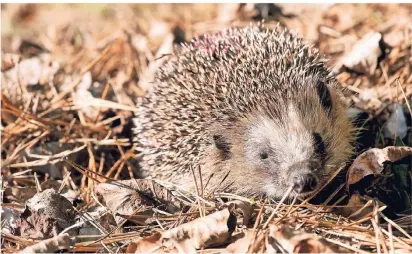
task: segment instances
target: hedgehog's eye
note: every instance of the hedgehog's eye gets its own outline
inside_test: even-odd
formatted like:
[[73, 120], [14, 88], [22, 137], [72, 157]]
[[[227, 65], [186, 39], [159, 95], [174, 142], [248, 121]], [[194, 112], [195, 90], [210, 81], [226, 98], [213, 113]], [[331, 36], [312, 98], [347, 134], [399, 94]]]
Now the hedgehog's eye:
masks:
[[261, 150], [263, 151], [260, 151], [259, 155], [262, 160], [264, 160], [268, 158], [268, 156], [269, 156], [267, 151]]
[[325, 145], [321, 136], [319, 133], [313, 133], [313, 137], [314, 143], [315, 152], [318, 154], [323, 154], [325, 151]]

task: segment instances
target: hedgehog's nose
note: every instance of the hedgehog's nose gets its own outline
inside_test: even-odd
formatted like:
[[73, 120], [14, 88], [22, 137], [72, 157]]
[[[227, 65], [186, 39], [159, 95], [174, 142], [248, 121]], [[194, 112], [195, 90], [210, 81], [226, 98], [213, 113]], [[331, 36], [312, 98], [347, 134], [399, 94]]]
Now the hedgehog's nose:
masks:
[[316, 176], [312, 173], [305, 173], [307, 174], [303, 174], [296, 176], [293, 178], [294, 190], [297, 193], [303, 193], [312, 191], [316, 188], [317, 184], [317, 180]]

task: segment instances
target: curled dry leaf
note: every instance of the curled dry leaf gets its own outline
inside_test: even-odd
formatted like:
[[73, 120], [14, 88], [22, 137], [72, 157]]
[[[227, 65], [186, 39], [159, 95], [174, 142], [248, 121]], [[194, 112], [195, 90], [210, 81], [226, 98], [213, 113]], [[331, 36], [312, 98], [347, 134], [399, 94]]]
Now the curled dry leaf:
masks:
[[1, 221], [1, 231], [4, 232], [12, 234], [15, 234], [15, 232], [17, 228], [17, 223], [16, 223], [19, 218], [19, 214], [16, 210], [5, 207], [0, 207]]
[[338, 248], [332, 245], [324, 239], [320, 238], [314, 234], [305, 233], [300, 231], [296, 231], [286, 225], [276, 225], [273, 223], [269, 225], [268, 243], [267, 250], [278, 250], [279, 246], [288, 253], [334, 253], [339, 252]]
[[338, 207], [337, 210], [338, 214], [342, 215], [349, 218], [357, 220], [363, 217], [369, 213], [373, 211], [373, 199], [370, 197], [366, 196], [362, 196], [356, 193], [354, 193], [349, 200], [347, 205], [343, 207]]
[[359, 41], [354, 45], [352, 49], [342, 60], [343, 65], [349, 69], [361, 73], [372, 75], [377, 67], [378, 63], [378, 58], [383, 55], [382, 47], [383, 49], [383, 37], [381, 33], [376, 32], [372, 32], [367, 34]]
[[397, 147], [393, 146], [389, 146], [383, 149], [373, 148], [368, 150], [364, 152], [359, 156], [355, 160], [350, 167], [347, 173], [347, 189], [352, 184], [356, 183], [366, 176], [373, 174], [380, 174], [384, 167], [383, 163], [388, 161], [393, 162], [397, 161], [409, 155], [412, 155], [412, 147], [401, 146]]
[[219, 245], [225, 243], [235, 229], [236, 223], [236, 218], [230, 213], [229, 209], [225, 209], [203, 217], [202, 217], [162, 233], [156, 233], [149, 237], [141, 239], [136, 242], [129, 245], [128, 249], [137, 253], [159, 252], [159, 250], [164, 250], [168, 252], [193, 253], [198, 249]]
[[225, 251], [229, 253], [246, 253], [249, 251], [255, 253], [323, 253], [327, 252], [331, 253], [335, 253], [339, 251], [339, 249], [323, 239], [313, 234], [293, 230], [292, 228], [285, 224], [278, 225], [271, 223], [268, 230], [260, 233], [254, 237], [254, 233], [252, 230], [248, 230], [242, 233], [236, 241], [228, 246]]
[[[89, 235], [88, 240], [93, 241], [101, 238], [101, 234], [107, 234], [108, 232], [119, 233], [123, 233], [123, 228], [118, 228], [115, 220], [112, 214], [103, 207], [99, 205], [97, 206], [91, 207], [85, 212], [79, 212], [78, 216], [76, 216], [76, 222], [81, 223], [79, 222], [84, 222], [79, 229], [79, 235]], [[75, 241], [80, 243], [82, 239], [76, 237]], [[89, 236], [94, 235], [94, 238]]]
[[26, 248], [20, 252], [18, 252], [22, 254], [25, 253], [53, 253], [59, 250], [69, 249], [71, 241], [70, 240], [69, 234], [65, 233], [66, 234], [59, 235], [54, 237], [40, 242]]
[[247, 226], [253, 212], [253, 206], [248, 202], [243, 201], [239, 200], [234, 200], [226, 203], [226, 205], [228, 205], [230, 210], [235, 214], [238, 219], [237, 225], [242, 224]]
[[[75, 223], [75, 211], [70, 201], [59, 194], [53, 189], [49, 189], [37, 194], [32, 198], [27, 201], [25, 210], [20, 216], [20, 218], [17, 223], [20, 229], [21, 236], [33, 239], [44, 239], [53, 237]], [[73, 229], [68, 232], [73, 235], [78, 233]]]
[[[244, 230], [243, 232], [232, 237], [236, 238], [231, 244], [227, 246], [224, 252], [225, 253], [247, 253], [248, 250], [253, 240], [254, 234], [253, 230]], [[261, 241], [256, 241], [255, 239], [254, 244], [255, 245], [262, 245]]]
[[236, 226], [236, 218], [230, 213], [228, 209], [224, 209], [224, 210], [216, 212], [207, 216], [200, 218], [167, 231], [162, 234], [163, 239], [169, 242], [177, 242], [176, 248], [181, 252], [188, 252], [193, 249], [198, 249], [216, 245], [223, 244], [230, 236]]
[[[146, 179], [133, 179], [131, 180], [127, 180], [109, 183], [102, 183], [97, 185], [94, 190], [97, 196], [101, 201], [113, 214], [127, 215], [131, 215], [134, 213], [140, 215], [152, 215], [152, 206], [164, 205], [166, 210], [170, 212], [175, 212], [181, 209], [181, 203], [173, 196], [171, 192], [161, 185], [152, 180]], [[116, 216], [117, 223], [122, 217]]]
[[133, 242], [129, 244], [127, 248], [126, 253], [153, 253], [153, 252], [157, 253], [161, 252], [162, 253], [174, 253], [178, 252], [177, 249], [168, 249], [164, 246], [162, 244], [162, 234], [159, 232], [154, 232], [152, 235], [138, 240], [137, 242]]

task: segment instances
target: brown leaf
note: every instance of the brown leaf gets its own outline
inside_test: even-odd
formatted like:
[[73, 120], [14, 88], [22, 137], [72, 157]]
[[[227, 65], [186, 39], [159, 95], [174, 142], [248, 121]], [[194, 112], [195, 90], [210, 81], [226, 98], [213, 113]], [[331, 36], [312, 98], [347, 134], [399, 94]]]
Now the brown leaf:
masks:
[[389, 146], [383, 149], [373, 148], [368, 150], [364, 152], [359, 156], [355, 160], [350, 167], [347, 174], [347, 188], [349, 188], [349, 185], [356, 183], [366, 176], [373, 174], [378, 174], [382, 172], [383, 168], [383, 163], [388, 161], [393, 162], [397, 161], [407, 156], [412, 154], [412, 147], [401, 146], [397, 147], [393, 146]]
[[230, 210], [235, 214], [238, 220], [237, 224], [240, 225], [245, 225], [247, 226], [252, 215], [253, 211], [253, 206], [248, 202], [243, 201], [239, 200], [234, 200], [226, 203], [226, 205], [228, 205]]
[[166, 250], [167, 252], [192, 253], [199, 249], [222, 244], [228, 239], [235, 228], [236, 219], [229, 211], [229, 209], [225, 209], [203, 217], [199, 218], [190, 222], [164, 232], [161, 235], [157, 233], [133, 243], [128, 246], [128, 251], [134, 251], [134, 253], [146, 253], [151, 251], [158, 252], [160, 248], [162, 251]]
[[[370, 199], [372, 198], [368, 197], [366, 198], [356, 193], [354, 193], [349, 200], [347, 205], [343, 207], [340, 207], [337, 209], [339, 214], [344, 216], [352, 218], [357, 219], [361, 218], [370, 212], [374, 211], [373, 210], [372, 202], [369, 203], [369, 205], [366, 205]], [[360, 210], [365, 204], [366, 206], [363, 210]]]
[[268, 249], [278, 250], [278, 244], [288, 253], [334, 253], [339, 252], [337, 248], [314, 234], [311, 234], [299, 231], [295, 231], [290, 227], [286, 225], [277, 225], [273, 224], [269, 224], [269, 232]]
[[[128, 247], [127, 248], [126, 253], [146, 253], [157, 252], [161, 251], [158, 249], [162, 248], [162, 234], [159, 232], [154, 232], [152, 235], [138, 240], [138, 241], [130, 243]], [[162, 249], [163, 254], [165, 251], [165, 249]], [[173, 251], [176, 252], [178, 251]]]
[[20, 252], [18, 253], [51, 253], [55, 252], [59, 250], [69, 249], [70, 247], [70, 238], [69, 234], [65, 233], [64, 234], [58, 235], [52, 238], [44, 240], [40, 242], [26, 248]]
[[338, 214], [342, 215], [351, 219], [353, 219], [357, 220], [373, 212], [374, 208], [373, 201], [377, 202], [379, 207], [385, 206], [385, 204], [380, 201], [376, 199], [374, 199], [366, 195], [361, 196], [360, 194], [356, 193], [354, 193], [349, 200], [347, 205], [343, 207], [339, 207], [337, 208]]
[[[131, 180], [127, 180], [110, 183], [102, 183], [97, 185], [94, 190], [99, 199], [102, 201], [113, 214], [127, 215], [131, 215], [134, 213], [141, 215], [152, 215], [152, 207], [156, 205], [164, 205], [167, 211], [174, 212], [180, 210], [181, 204], [171, 193], [171, 192], [154, 181], [147, 179], [133, 179]], [[121, 219], [117, 215], [116, 217], [117, 221]]]
[[247, 253], [248, 251], [255, 252], [259, 252], [256, 250], [260, 250], [264, 251], [266, 247], [264, 244], [265, 240], [266, 237], [267, 239], [267, 232], [263, 233], [259, 235], [254, 239], [254, 234], [255, 234], [253, 230], [247, 230], [243, 232], [233, 237], [233, 238], [237, 238], [231, 244], [227, 246], [224, 252], [225, 253]]
[[[27, 201], [25, 211], [20, 216], [20, 218], [17, 223], [21, 234], [21, 236], [33, 239], [46, 239], [54, 236], [75, 223], [75, 215], [76, 213], [70, 201], [59, 194], [53, 189], [49, 189], [37, 194], [32, 198]], [[77, 234], [77, 229], [68, 230], [71, 235]]]

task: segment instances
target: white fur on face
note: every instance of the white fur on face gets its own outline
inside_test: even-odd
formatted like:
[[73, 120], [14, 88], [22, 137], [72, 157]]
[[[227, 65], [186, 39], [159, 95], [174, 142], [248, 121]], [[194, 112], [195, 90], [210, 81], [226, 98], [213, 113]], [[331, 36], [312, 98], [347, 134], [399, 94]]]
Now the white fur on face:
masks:
[[308, 165], [310, 159], [314, 152], [311, 127], [304, 126], [303, 122], [299, 117], [294, 106], [289, 105], [287, 113], [283, 117], [283, 119], [274, 119], [264, 116], [259, 116], [255, 124], [249, 129], [250, 145], [248, 150], [254, 154], [246, 156], [254, 156], [254, 160], [260, 160], [256, 155], [260, 146], [265, 147], [271, 150], [270, 156], [274, 157], [269, 169], [273, 173], [273, 178], [264, 178], [262, 185], [262, 189], [268, 196], [277, 197], [282, 196], [286, 188], [292, 184], [291, 179], [296, 172], [292, 172], [291, 166], [302, 164], [302, 172], [309, 170]]
[[288, 114], [284, 115], [284, 119], [271, 119], [267, 117], [260, 116], [256, 124], [250, 128], [249, 135], [251, 141], [257, 143], [267, 143], [276, 156], [281, 168], [286, 168], [292, 165], [308, 160], [313, 152], [312, 132], [308, 128], [304, 126], [295, 109], [291, 104], [288, 108]]

